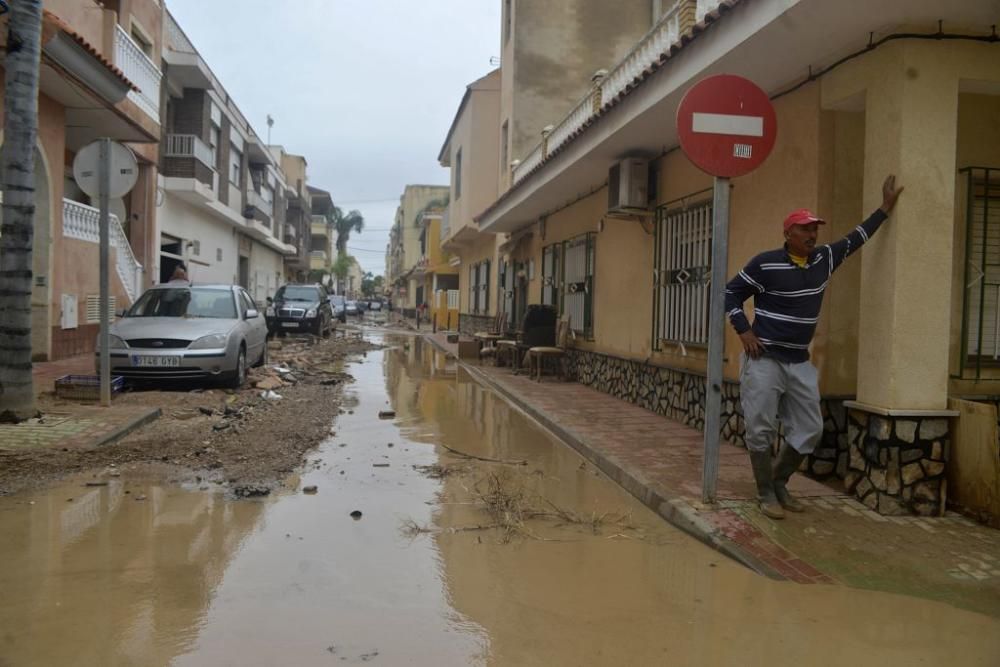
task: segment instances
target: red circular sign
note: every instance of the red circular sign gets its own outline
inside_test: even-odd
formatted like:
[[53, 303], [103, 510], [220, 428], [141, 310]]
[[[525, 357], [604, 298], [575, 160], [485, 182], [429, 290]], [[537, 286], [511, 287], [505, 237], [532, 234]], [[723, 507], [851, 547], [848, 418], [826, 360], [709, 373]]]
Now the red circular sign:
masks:
[[735, 177], [744, 175], [756, 169], [769, 155], [774, 145], [777, 131], [776, 114], [766, 93], [749, 80], [738, 76], [722, 74], [707, 78], [694, 85], [684, 96], [677, 110], [677, 130], [682, 150], [693, 163], [705, 172], [717, 177]]

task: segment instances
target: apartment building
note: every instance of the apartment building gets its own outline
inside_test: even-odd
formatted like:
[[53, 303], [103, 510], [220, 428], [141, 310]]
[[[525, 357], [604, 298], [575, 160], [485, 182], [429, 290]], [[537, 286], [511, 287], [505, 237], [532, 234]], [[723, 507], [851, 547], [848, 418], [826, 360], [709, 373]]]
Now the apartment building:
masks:
[[286, 279], [286, 257], [295, 265], [301, 252], [285, 225], [290, 201], [295, 219], [300, 221], [302, 201], [297, 180], [289, 185], [282, 166], [284, 151], [272, 151], [261, 139], [173, 17], [165, 13], [164, 44], [165, 83], [162, 163], [159, 182], [163, 193], [158, 219], [159, 250], [153, 270], [158, 281], [166, 281], [178, 263], [187, 264], [192, 281], [235, 283], [244, 286], [258, 303], [264, 303]]
[[[706, 75], [723, 71], [752, 79], [772, 97], [779, 122], [775, 151], [759, 170], [732, 181], [728, 275], [733, 275], [757, 252], [781, 245], [780, 222], [790, 210], [808, 206], [830, 222], [822, 228], [821, 244], [842, 237], [879, 205], [881, 180], [891, 171], [907, 189], [889, 223], [832, 280], [810, 354], [819, 369], [826, 429], [823, 443], [808, 463], [811, 475], [839, 479], [869, 507], [885, 514], [940, 512], [948, 494], [961, 496], [969, 465], [947, 458], [952, 443], [972, 452], [998, 443], [971, 435], [995, 429], [1000, 398], [1000, 348], [992, 254], [1000, 151], [995, 120], [1000, 112], [1000, 54], [994, 46], [992, 2], [979, 1], [946, 7], [930, 2], [684, 0], [655, 3], [650, 23], [612, 58], [598, 64], [574, 104], [562, 96], [541, 116], [518, 104], [547, 94], [541, 86], [528, 87], [518, 77], [535, 75], [555, 86], [583, 75], [568, 57], [546, 72], [526, 66], [535, 50], [550, 48], [542, 17], [521, 21], [542, 3], [504, 1], [502, 88], [497, 132], [503, 166], [496, 200], [473, 215], [475, 232], [502, 238], [498, 256], [525, 267], [526, 300], [554, 305], [578, 334], [569, 360], [577, 380], [694, 426], [702, 425], [711, 257], [712, 179], [693, 166], [677, 148], [676, 109], [685, 91]], [[722, 435], [739, 444], [743, 431], [738, 398], [739, 340], [727, 331]], [[452, 153], [451, 170], [493, 170], [493, 164], [457, 162]], [[487, 295], [503, 279], [487, 268]]]
[[423, 275], [415, 275], [415, 271], [423, 256], [420, 240], [423, 230], [420, 215], [430, 208], [445, 206], [449, 196], [449, 187], [433, 185], [406, 185], [400, 199], [400, 204], [397, 208], [393, 227], [390, 233], [390, 272], [393, 282], [390, 296], [395, 308], [400, 308], [407, 317], [414, 317], [418, 305], [429, 299], [429, 295], [425, 293]]
[[[147, 269], [152, 255], [160, 119], [159, 108], [162, 5], [154, 0], [124, 0], [99, 3], [91, 0], [46, 0], [44, 7], [38, 112], [38, 143], [35, 157], [36, 199], [33, 261], [32, 330], [32, 354], [36, 360], [57, 359], [93, 350], [99, 324], [98, 211], [74, 181], [71, 167], [77, 152], [95, 139], [107, 137], [129, 144], [139, 161], [139, 178], [132, 192], [111, 202], [111, 294], [114, 309], [129, 304], [151, 280]], [[7, 35], [6, 25], [0, 25], [0, 34]], [[0, 68], [5, 57], [0, 49]]]
[[311, 198], [308, 188], [307, 161], [304, 156], [287, 153], [282, 146], [272, 146], [271, 150], [279, 162], [286, 181], [286, 212], [283, 233], [285, 243], [297, 249], [295, 254], [285, 256], [285, 280], [289, 282], [303, 282], [307, 280], [310, 267], [311, 233]]
[[308, 190], [311, 199], [310, 218], [310, 227], [309, 264], [311, 279], [319, 281], [329, 285], [332, 279], [331, 269], [335, 256], [335, 232], [330, 221], [334, 206], [331, 194], [327, 191], [309, 185]]

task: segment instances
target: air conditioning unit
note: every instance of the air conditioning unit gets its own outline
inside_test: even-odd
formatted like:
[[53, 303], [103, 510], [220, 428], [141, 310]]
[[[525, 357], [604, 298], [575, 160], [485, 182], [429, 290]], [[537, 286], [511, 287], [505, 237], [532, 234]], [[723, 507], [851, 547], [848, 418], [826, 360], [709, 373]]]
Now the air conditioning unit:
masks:
[[608, 184], [608, 212], [629, 212], [648, 209], [648, 164], [646, 160], [639, 158], [626, 158], [612, 165], [609, 171]]

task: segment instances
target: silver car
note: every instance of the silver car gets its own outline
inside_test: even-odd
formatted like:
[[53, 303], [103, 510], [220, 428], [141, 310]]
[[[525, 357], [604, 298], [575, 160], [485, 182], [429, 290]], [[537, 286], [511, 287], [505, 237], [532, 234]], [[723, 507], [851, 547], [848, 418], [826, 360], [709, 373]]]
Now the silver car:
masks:
[[234, 387], [240, 387], [246, 380], [248, 362], [260, 366], [267, 362], [267, 327], [254, 302], [242, 287], [231, 285], [194, 285], [183, 282], [172, 282], [153, 287], [143, 294], [127, 312], [110, 326], [111, 374], [138, 379], [219, 379]]

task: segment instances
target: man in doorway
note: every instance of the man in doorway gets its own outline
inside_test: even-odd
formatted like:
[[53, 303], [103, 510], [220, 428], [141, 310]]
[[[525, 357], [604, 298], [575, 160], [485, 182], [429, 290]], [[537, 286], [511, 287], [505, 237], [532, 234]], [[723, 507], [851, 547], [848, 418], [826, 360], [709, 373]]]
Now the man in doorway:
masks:
[[[784, 510], [800, 512], [805, 509], [787, 490], [788, 480], [819, 442], [823, 428], [816, 368], [809, 361], [809, 348], [819, 317], [824, 291], [833, 272], [871, 237], [888, 217], [903, 189], [896, 186], [894, 175], [888, 175], [882, 186], [883, 203], [871, 216], [842, 239], [827, 245], [816, 246], [818, 225], [826, 223], [807, 209], [792, 211], [784, 221], [785, 246], [756, 255], [726, 286], [725, 309], [744, 347], [741, 372], [741, 402], [746, 426], [745, 441], [750, 457], [761, 510], [767, 516], [774, 519], [784, 518]], [[784, 443], [772, 465], [771, 448], [777, 433], [779, 419], [784, 428]], [[751, 325], [741, 307], [750, 296], [754, 297], [754, 321]]]
[[182, 263], [178, 263], [175, 267], [173, 271], [169, 282], [188, 282], [188, 276], [185, 265]]

